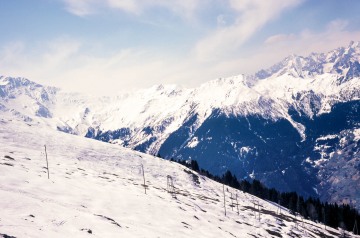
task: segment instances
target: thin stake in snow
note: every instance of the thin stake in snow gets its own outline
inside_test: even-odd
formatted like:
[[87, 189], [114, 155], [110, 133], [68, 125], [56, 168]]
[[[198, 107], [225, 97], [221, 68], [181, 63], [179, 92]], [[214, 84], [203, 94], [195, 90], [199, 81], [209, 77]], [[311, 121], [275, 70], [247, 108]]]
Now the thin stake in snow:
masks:
[[323, 214], [324, 228], [326, 230], [327, 230], [326, 227], [326, 219], [325, 208], [322, 208]]
[[172, 193], [172, 197], [175, 198], [176, 198], [175, 189], [173, 181], [173, 178], [169, 175], [167, 175], [167, 190], [171, 195]]
[[353, 234], [358, 235], [358, 230], [357, 221], [355, 218], [355, 222], [353, 230]]
[[48, 161], [47, 154], [46, 145], [44, 145], [45, 151], [46, 160], [47, 166], [48, 178], [49, 180], [49, 170]]
[[302, 227], [305, 228], [303, 217], [301, 216], [302, 223]]
[[255, 200], [252, 200], [252, 201], [254, 205], [254, 216], [256, 220], [256, 207]]
[[259, 222], [260, 220], [260, 213], [261, 215], [260, 209], [260, 205], [258, 200], [257, 202], [254, 198], [253, 202], [254, 206], [254, 210], [255, 220], [256, 218], [256, 206], [257, 204], [258, 216]]
[[143, 164], [141, 164], [141, 168], [143, 177], [143, 184], [145, 192], [146, 195], [146, 183], [145, 179], [144, 170]]
[[281, 211], [280, 198], [278, 201], [277, 214], [280, 215], [281, 215]]
[[239, 209], [238, 204], [239, 206], [238, 201], [238, 195], [236, 192], [236, 198], [237, 212], [238, 216], [239, 214]]
[[225, 194], [224, 183], [223, 185], [223, 189], [224, 203], [224, 211], [226, 217], [226, 207]]

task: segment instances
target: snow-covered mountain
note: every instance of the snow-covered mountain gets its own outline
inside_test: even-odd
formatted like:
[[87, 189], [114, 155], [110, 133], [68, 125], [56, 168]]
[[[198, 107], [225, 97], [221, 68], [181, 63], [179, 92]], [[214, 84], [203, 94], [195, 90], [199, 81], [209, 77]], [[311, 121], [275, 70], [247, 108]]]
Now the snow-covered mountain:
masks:
[[[228, 187], [213, 181], [176, 163], [164, 160], [114, 145], [72, 135], [49, 129], [32, 121], [25, 124], [6, 111], [0, 119], [0, 141], [1, 145], [0, 158], [0, 237], [8, 238], [16, 237], [197, 237], [339, 237], [343, 234], [347, 237], [360, 237], [348, 232], [331, 228], [291, 214], [285, 209], [251, 195]], [[169, 175], [173, 185], [169, 186]], [[224, 201], [226, 210], [225, 216]]]
[[[165, 158], [196, 159], [201, 167], [215, 173], [221, 174], [229, 169], [239, 178], [256, 178], [268, 185], [284, 191], [295, 190], [304, 195], [320, 196], [324, 200], [334, 202], [347, 202], [360, 207], [360, 147], [359, 143], [360, 113], [360, 82], [359, 78], [360, 44], [351, 42], [349, 46], [336, 49], [328, 53], [312, 54], [308, 57], [292, 56], [267, 70], [263, 70], [252, 76], [242, 75], [210, 81], [196, 88], [184, 88], [174, 85], [160, 85], [115, 97], [97, 97], [65, 92], [56, 88], [43, 86], [22, 78], [0, 77], [0, 111], [21, 119], [27, 122], [37, 123], [66, 132], [117, 144], [150, 154], [159, 154]], [[347, 168], [347, 172], [333, 168]]]
[[360, 76], [360, 65], [359, 61], [360, 55], [360, 42], [351, 42], [347, 48], [343, 47], [339, 48], [328, 53], [313, 53], [307, 57], [292, 55], [286, 58], [279, 63], [266, 70], [262, 70], [255, 74], [255, 78], [262, 79], [272, 77], [277, 77], [285, 74], [289, 74], [295, 77], [311, 77], [324, 74], [335, 74], [339, 76], [340, 82], [352, 79]]

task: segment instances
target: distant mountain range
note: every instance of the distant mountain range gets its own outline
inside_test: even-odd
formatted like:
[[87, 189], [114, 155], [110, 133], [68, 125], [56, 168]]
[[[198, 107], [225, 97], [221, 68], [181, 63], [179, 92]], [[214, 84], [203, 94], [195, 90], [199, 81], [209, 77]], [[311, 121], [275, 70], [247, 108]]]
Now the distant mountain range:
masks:
[[228, 169], [239, 178], [257, 178], [270, 187], [274, 187], [282, 191], [296, 191], [306, 196], [318, 196], [324, 201], [350, 203], [360, 209], [360, 42], [351, 42], [349, 46], [336, 49], [328, 53], [312, 54], [306, 57], [292, 55], [268, 69], [262, 70], [251, 76], [242, 75], [210, 81], [196, 88], [184, 88], [174, 85], [157, 85], [151, 88], [113, 97], [95, 97], [74, 93], [65, 92], [57, 88], [40, 85], [23, 78], [0, 77], [0, 111], [28, 122], [35, 122], [65, 132], [117, 144], [150, 154], [160, 154], [163, 158], [192, 159], [197, 160], [201, 167], [215, 174], [222, 174]]

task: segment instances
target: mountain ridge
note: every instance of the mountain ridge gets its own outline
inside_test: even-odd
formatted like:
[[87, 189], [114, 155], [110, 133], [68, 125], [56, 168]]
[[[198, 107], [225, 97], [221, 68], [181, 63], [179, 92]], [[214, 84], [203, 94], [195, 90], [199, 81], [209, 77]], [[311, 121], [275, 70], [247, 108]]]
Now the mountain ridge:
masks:
[[261, 70], [254, 75], [256, 79], [263, 79], [272, 76], [280, 76], [286, 73], [289, 73], [296, 77], [314, 76], [326, 73], [332, 73], [339, 74], [347, 80], [360, 76], [360, 67], [359, 63], [360, 55], [360, 43], [358, 42], [351, 41], [347, 47], [340, 47], [327, 53], [312, 53], [307, 57], [292, 55], [284, 59], [280, 62], [265, 70]]

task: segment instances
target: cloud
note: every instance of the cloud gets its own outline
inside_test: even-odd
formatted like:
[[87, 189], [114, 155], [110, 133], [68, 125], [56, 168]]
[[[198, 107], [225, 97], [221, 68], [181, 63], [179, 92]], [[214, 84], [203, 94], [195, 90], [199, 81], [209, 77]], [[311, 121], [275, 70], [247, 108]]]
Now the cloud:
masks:
[[157, 51], [143, 48], [129, 48], [114, 50], [113, 53], [106, 55], [99, 53], [89, 52], [90, 45], [81, 41], [67, 37], [60, 37], [60, 38], [45, 42], [40, 42], [35, 46], [31, 45], [27, 45], [22, 42], [11, 43], [3, 46], [0, 50], [0, 57], [1, 73], [5, 75], [14, 76], [22, 76], [43, 84], [57, 86], [68, 90], [99, 94], [113, 94], [122, 90], [128, 90], [139, 88], [149, 87], [155, 84], [164, 83], [168, 83], [174, 80], [181, 80], [176, 76], [190, 68], [190, 63], [186, 61], [178, 61]]
[[[257, 44], [256, 48], [251, 49], [251, 54], [242, 54], [241, 52], [235, 57], [212, 62], [208, 62], [208, 70], [204, 70], [204, 76], [208, 76], [207, 81], [215, 77], [226, 77], [241, 74], [245, 74], [249, 75], [253, 74], [261, 69], [265, 69], [275, 64], [291, 54], [295, 54], [303, 56], [308, 56], [311, 52], [322, 53], [326, 53], [339, 47], [346, 47], [352, 41], [360, 41], [360, 31], [350, 31], [345, 28], [347, 21], [345, 20], [336, 19], [336, 20], [329, 22], [322, 31], [312, 31], [308, 29], [304, 29], [302, 32], [287, 34], [277, 34], [269, 37], [261, 44]], [[196, 65], [200, 65], [198, 61]]]
[[312, 31], [308, 29], [304, 29], [298, 33], [284, 34], [278, 34], [270, 36], [261, 44], [258, 45], [256, 50], [252, 51], [251, 56], [245, 59], [240, 56], [234, 59], [225, 61], [218, 65], [219, 70], [227, 70], [234, 72], [232, 69], [236, 69], [240, 72], [250, 74], [254, 73], [259, 70], [267, 68], [278, 62], [291, 54], [295, 54], [303, 56], [306, 56], [313, 52], [318, 53], [325, 53], [339, 47], [348, 45], [351, 40], [360, 41], [360, 31], [348, 31], [346, 27], [348, 25], [348, 21], [343, 19], [336, 19], [331, 21], [324, 27], [322, 31]]
[[217, 25], [220, 26], [225, 26], [227, 23], [226, 17], [222, 14], [221, 14], [217, 16]]
[[145, 12], [146, 10], [154, 8], [162, 8], [172, 12], [177, 15], [184, 18], [189, 19], [193, 17], [195, 12], [199, 7], [203, 3], [209, 0], [171, 0], [173, 1], [165, 0], [61, 0], [65, 3], [65, 8], [71, 13], [79, 16], [83, 16], [95, 14], [108, 9], [113, 9], [122, 11], [130, 14], [139, 15]]
[[279, 34], [271, 36], [266, 39], [265, 44], [272, 44], [286, 41], [290, 41], [295, 39], [295, 35], [293, 34]]
[[108, 2], [104, 1], [105, 5], [107, 2], [107, 7], [111, 8], [120, 9], [126, 12], [129, 12], [135, 14], [139, 14], [141, 11], [142, 10], [140, 5], [138, 5], [137, 1], [133, 0], [108, 0], [106, 1]]
[[21, 42], [13, 43], [3, 46], [0, 50], [0, 64], [2, 68], [1, 74], [12, 76], [19, 76], [28, 78], [42, 84], [56, 86], [72, 91], [76, 91], [103, 95], [114, 94], [120, 91], [126, 91], [141, 88], [145, 88], [161, 83], [165, 84], [174, 83], [186, 86], [196, 86], [201, 82], [219, 77], [224, 76], [223, 71], [216, 72], [215, 68], [209, 70], [209, 65], [200, 63], [186, 55], [181, 57], [147, 48], [126, 48], [115, 50], [110, 54], [105, 55], [94, 51], [88, 51], [92, 48], [91, 44], [67, 37], [62, 37], [44, 42], [39, 42], [35, 45], [27, 45]]
[[36, 80], [43, 80], [43, 82], [53, 78], [56, 73], [60, 75], [69, 68], [75, 67], [75, 60], [81, 46], [80, 42], [64, 37], [48, 42], [42, 42], [35, 46], [29, 46], [22, 42], [12, 43], [3, 46], [0, 52], [0, 64], [2, 67], [2, 73], [12, 76], [21, 76], [34, 78]]
[[271, 1], [255, 0], [229, 0], [229, 5], [234, 12], [235, 10], [236, 17], [234, 23], [230, 25], [221, 27], [211, 32], [197, 43], [194, 51], [196, 56], [200, 60], [217, 60], [229, 57], [231, 57], [236, 50], [260, 29], [270, 21], [278, 17], [284, 10], [295, 7], [300, 4], [303, 0], [275, 0]]
[[96, 0], [62, 0], [64, 1], [66, 10], [75, 15], [79, 16], [83, 16], [93, 14], [95, 13], [96, 6], [95, 8], [94, 4], [97, 4], [98, 1]]
[[331, 32], [334, 31], [341, 31], [345, 29], [349, 24], [350, 23], [346, 20], [342, 19], [336, 19], [334, 20], [329, 23], [328, 23], [327, 27], [327, 31]]
[[60, 38], [50, 42], [46, 42], [44, 45], [46, 49], [41, 55], [40, 61], [41, 60], [45, 64], [46, 64], [47, 69], [52, 70], [58, 70], [60, 65], [66, 65], [66, 62], [71, 62], [73, 57], [76, 57], [78, 54], [82, 45], [81, 42], [71, 39], [64, 37], [66, 38]]
[[349, 31], [345, 28], [348, 26], [348, 21], [343, 19], [336, 19], [329, 22], [325, 27], [323, 31], [319, 31], [315, 32], [308, 29], [305, 29], [298, 33], [286, 34], [279, 34], [268, 37], [264, 42], [264, 47], [272, 50], [276, 49], [280, 49], [287, 54], [291, 54], [294, 53], [304, 55], [308, 54], [312, 52], [325, 52], [334, 48], [341, 46], [346, 46], [350, 41], [355, 40], [360, 40], [360, 31]]
[[12, 42], [7, 45], [3, 46], [2, 47], [0, 53], [1, 51], [0, 65], [3, 65], [2, 62], [13, 62], [16, 64], [17, 61], [21, 55], [25, 48], [25, 44], [23, 42], [19, 41], [14, 41], [16, 42]]

